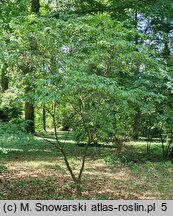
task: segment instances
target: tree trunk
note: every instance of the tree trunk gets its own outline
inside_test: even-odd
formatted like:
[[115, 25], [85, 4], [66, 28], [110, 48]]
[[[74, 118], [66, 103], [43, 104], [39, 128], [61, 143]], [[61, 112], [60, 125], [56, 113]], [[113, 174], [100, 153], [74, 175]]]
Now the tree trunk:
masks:
[[8, 77], [6, 73], [7, 66], [5, 64], [2, 70], [1, 79], [1, 85], [2, 93], [4, 93], [8, 88]]
[[26, 123], [25, 130], [29, 133], [34, 133], [35, 131], [34, 116], [34, 108], [33, 104], [32, 104], [29, 102], [25, 102], [25, 119]]
[[45, 105], [43, 105], [42, 114], [43, 126], [43, 130], [46, 131], [46, 112]]
[[31, 12], [35, 13], [39, 13], [40, 5], [40, 4], [39, 0], [32, 0], [31, 3]]
[[[34, 133], [35, 131], [34, 116], [35, 116], [34, 113], [34, 104], [30, 102], [26, 101], [28, 102], [25, 102], [25, 117], [26, 125], [25, 130], [29, 133]], [[39, 13], [40, 4], [39, 0], [32, 0], [31, 3], [31, 12], [35, 13]], [[31, 86], [27, 85], [26, 84], [25, 92], [26, 94], [29, 93], [32, 88]], [[32, 71], [28, 72], [32, 74]], [[33, 47], [32, 48], [31, 46], [31, 50], [33, 50]], [[36, 50], [37, 48], [38, 47], [34, 47]], [[29, 45], [32, 46], [32, 44]]]
[[[8, 91], [8, 77], [6, 73], [7, 66], [5, 63], [2, 69], [1, 78], [1, 84], [0, 82], [1, 88], [1, 92], [4, 93], [7, 89]], [[9, 108], [5, 107], [1, 110], [0, 111], [0, 120], [3, 121], [7, 121], [8, 117], [8, 112], [5, 112], [9, 110], [7, 109]]]

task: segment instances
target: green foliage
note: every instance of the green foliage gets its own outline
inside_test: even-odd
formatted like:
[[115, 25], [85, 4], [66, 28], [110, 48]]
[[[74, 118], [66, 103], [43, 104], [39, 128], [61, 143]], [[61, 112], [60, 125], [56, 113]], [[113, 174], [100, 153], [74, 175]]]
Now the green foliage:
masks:
[[[25, 100], [38, 101], [46, 105], [48, 110], [52, 109], [51, 105], [55, 100], [58, 105], [59, 120], [58, 124], [61, 125], [62, 121], [66, 121], [66, 125], [80, 134], [85, 133], [80, 137], [86, 137], [86, 129], [81, 125], [83, 121], [79, 112], [82, 107], [82, 114], [92, 134], [94, 139], [102, 141], [107, 139], [112, 134], [115, 136], [125, 136], [130, 134], [134, 106], [138, 103], [144, 109], [143, 103], [157, 97], [154, 93], [148, 93], [144, 86], [139, 87], [137, 86], [129, 90], [131, 83], [136, 79], [136, 85], [141, 85], [140, 79], [136, 74], [142, 64], [146, 64], [144, 74], [149, 80], [151, 72], [155, 77], [155, 71], [159, 69], [160, 64], [152, 59], [148, 59], [149, 48], [133, 44], [128, 39], [129, 35], [135, 36], [136, 30], [126, 28], [124, 23], [114, 21], [107, 15], [102, 16], [87, 16], [74, 19], [72, 18], [67, 21], [57, 20], [52, 19], [52, 24], [45, 19], [32, 18], [36, 21], [32, 26], [35, 30], [35, 36], [39, 42], [39, 48], [38, 53], [42, 54], [38, 64], [39, 69], [44, 60], [44, 66], [40, 72], [39, 79], [31, 80], [29, 73], [27, 83], [29, 80], [32, 85], [38, 87], [24, 97]], [[142, 85], [146, 85], [148, 80], [143, 79]], [[141, 96], [146, 98], [141, 102]], [[57, 28], [52, 28], [54, 24]], [[121, 110], [127, 110], [123, 113]], [[27, 79], [26, 75], [23, 79]]]
[[3, 165], [0, 165], [0, 174], [4, 171], [8, 170], [7, 169], [7, 167]]
[[1, 149], [4, 153], [8, 153], [9, 149], [6, 147], [10, 144], [13, 149], [18, 148], [18, 147], [23, 145], [23, 148], [27, 147], [24, 145], [28, 145], [28, 143], [33, 142], [34, 142], [34, 138], [33, 135], [31, 135], [27, 134], [24, 130], [24, 127], [25, 123], [16, 123], [18, 124], [10, 123], [5, 123], [1, 122], [0, 125], [0, 139]]

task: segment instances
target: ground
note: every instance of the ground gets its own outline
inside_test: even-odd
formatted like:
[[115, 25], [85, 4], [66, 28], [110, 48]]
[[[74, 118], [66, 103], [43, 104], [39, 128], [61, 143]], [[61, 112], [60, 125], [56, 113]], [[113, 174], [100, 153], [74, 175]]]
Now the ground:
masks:
[[[135, 200], [152, 199], [173, 199], [173, 164], [171, 160], [163, 160], [161, 156], [160, 145], [153, 142], [150, 155], [146, 154], [146, 142], [132, 142], [125, 144], [122, 155], [117, 157], [116, 152], [116, 148], [110, 148], [110, 146], [94, 147], [90, 147], [87, 156], [82, 182], [82, 195], [81, 199], [131, 199]], [[26, 139], [24, 143], [18, 140], [13, 143], [12, 140], [3, 145], [3, 150], [0, 154], [0, 174], [1, 178], [0, 189], [0, 199], [75, 199], [77, 198], [74, 186], [70, 176], [66, 168], [62, 157], [59, 151], [49, 143], [40, 138], [35, 141]], [[83, 146], [78, 146], [69, 138], [65, 144], [65, 148], [68, 153], [69, 161], [76, 173], [78, 172], [81, 161], [81, 157], [84, 150]]]

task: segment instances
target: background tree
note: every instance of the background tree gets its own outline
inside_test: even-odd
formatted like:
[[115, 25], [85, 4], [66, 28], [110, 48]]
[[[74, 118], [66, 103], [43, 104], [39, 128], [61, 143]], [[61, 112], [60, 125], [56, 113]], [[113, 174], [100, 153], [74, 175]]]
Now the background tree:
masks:
[[[35, 120], [34, 109], [34, 104], [30, 101], [26, 101], [25, 104], [25, 116], [26, 126], [25, 128], [27, 132], [35, 133]], [[33, 51], [33, 52], [37, 50], [38, 46], [37, 43], [36, 38], [33, 37], [35, 36], [31, 36], [27, 39], [29, 39], [29, 44], [31, 52]], [[39, 13], [40, 5], [39, 0], [32, 0], [31, 3], [31, 12], [36, 13], [36, 14]], [[29, 82], [27, 85], [26, 83], [25, 94], [27, 94], [33, 87]], [[28, 70], [24, 73], [27, 75], [28, 73], [32, 73], [32, 68], [31, 70], [26, 69]], [[32, 59], [32, 56], [31, 57]]]

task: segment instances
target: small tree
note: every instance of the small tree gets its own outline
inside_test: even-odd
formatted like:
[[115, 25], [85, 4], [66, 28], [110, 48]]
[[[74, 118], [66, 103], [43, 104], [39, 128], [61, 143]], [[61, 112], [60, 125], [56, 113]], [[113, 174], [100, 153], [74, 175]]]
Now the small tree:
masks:
[[[116, 100], [115, 99], [114, 91], [118, 92], [115, 82], [110, 79], [105, 78], [94, 75], [88, 75], [85, 73], [73, 71], [70, 71], [60, 76], [56, 83], [54, 77], [49, 76], [50, 82], [48, 86], [44, 80], [40, 80], [36, 94], [37, 94], [42, 102], [49, 99], [49, 103], [51, 103], [51, 107], [45, 106], [46, 110], [51, 116], [53, 120], [54, 133], [56, 141], [56, 144], [54, 144], [57, 148], [62, 154], [67, 168], [70, 174], [75, 185], [78, 197], [82, 196], [81, 195], [81, 181], [88, 149], [90, 145], [92, 145], [94, 138], [97, 133], [104, 133], [106, 137], [108, 136], [107, 127], [111, 125], [112, 129], [115, 122], [114, 119], [114, 115], [112, 112], [112, 116], [108, 115], [108, 108], [112, 107], [110, 101]], [[70, 111], [73, 115], [68, 114], [72, 118], [68, 120], [72, 123], [70, 126], [74, 133], [76, 138], [76, 142], [80, 140], [77, 139], [79, 132], [81, 136], [80, 141], [86, 143], [84, 152], [81, 161], [81, 166], [78, 175], [75, 174], [68, 159], [67, 152], [65, 151], [64, 144], [60, 142], [58, 135], [58, 130], [60, 119], [59, 113], [62, 106], [67, 104], [71, 107]], [[105, 109], [101, 108], [105, 107]]]

